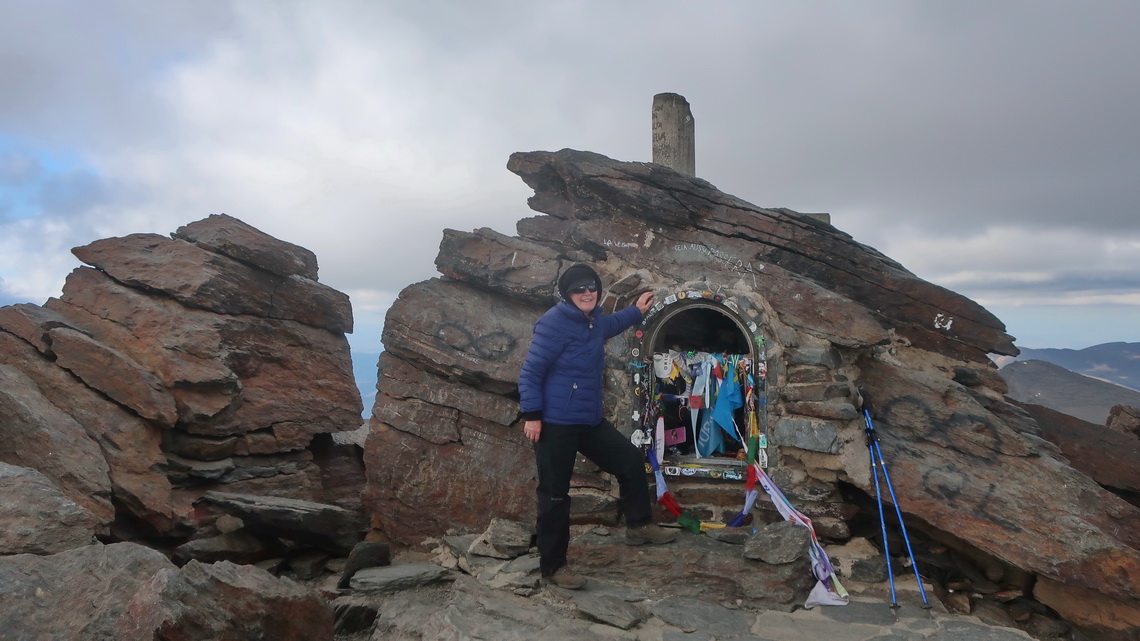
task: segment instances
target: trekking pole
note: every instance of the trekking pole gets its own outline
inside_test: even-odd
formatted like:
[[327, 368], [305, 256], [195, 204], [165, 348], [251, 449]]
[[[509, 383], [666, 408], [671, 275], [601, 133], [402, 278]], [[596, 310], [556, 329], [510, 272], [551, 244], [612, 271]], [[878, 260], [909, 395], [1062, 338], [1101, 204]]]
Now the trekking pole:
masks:
[[[897, 621], [898, 615], [897, 611], [898, 607], [889, 546], [885, 521], [882, 495], [879, 483], [878, 464], [874, 447], [874, 440], [875, 436], [871, 427], [867, 427], [865, 432], [867, 445], [869, 450], [871, 469], [874, 485], [885, 555], [886, 563], [886, 571], [888, 578], [892, 603], [891, 609]], [[869, 414], [865, 408], [864, 415], [868, 425], [870, 425]]]
[[863, 407], [866, 441], [868, 447], [883, 539], [884, 551], [892, 601], [891, 609], [897, 620], [899, 607], [891, 563], [891, 558], [886, 528], [882, 494], [880, 488], [878, 473], [880, 469], [894, 507], [909, 559], [917, 581], [924, 607], [929, 613], [930, 605], [925, 592], [900, 508], [881, 449], [877, 433], [870, 415], [870, 400], [866, 392], [859, 390], [864, 399]]

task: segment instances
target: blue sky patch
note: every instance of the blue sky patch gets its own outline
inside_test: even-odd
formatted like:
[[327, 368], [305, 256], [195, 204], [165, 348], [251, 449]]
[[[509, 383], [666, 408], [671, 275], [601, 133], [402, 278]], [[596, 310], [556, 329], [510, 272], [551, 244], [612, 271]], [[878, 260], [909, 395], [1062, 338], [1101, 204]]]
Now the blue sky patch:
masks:
[[96, 169], [78, 154], [65, 150], [34, 148], [12, 137], [0, 135], [0, 221], [22, 220], [45, 214], [71, 217], [106, 199], [106, 188]]

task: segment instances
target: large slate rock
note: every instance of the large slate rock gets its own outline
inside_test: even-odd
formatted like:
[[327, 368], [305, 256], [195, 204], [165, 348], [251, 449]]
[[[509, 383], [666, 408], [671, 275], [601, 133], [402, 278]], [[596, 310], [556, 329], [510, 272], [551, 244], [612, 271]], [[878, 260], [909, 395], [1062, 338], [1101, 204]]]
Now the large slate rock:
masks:
[[157, 551], [132, 543], [117, 543], [110, 545], [89, 545], [49, 556], [24, 554], [0, 558], [0, 635], [19, 634], [15, 639], [116, 639], [153, 637], [125, 637], [117, 627], [130, 602], [144, 583], [163, 570], [175, 571], [173, 564]]
[[103, 239], [72, 251], [82, 261], [99, 269], [125, 285], [165, 293], [187, 306], [230, 315], [246, 314], [261, 317], [291, 320], [339, 332], [352, 332], [351, 306], [346, 295], [309, 279], [291, 276], [283, 277], [248, 265], [198, 245], [153, 234], [134, 234], [123, 237]]
[[1067, 620], [1088, 629], [1095, 630], [1110, 639], [1134, 639], [1140, 629], [1140, 601], [1133, 599], [1105, 598], [1103, 591], [1076, 587], [1047, 579], [1041, 579], [1035, 585], [1033, 591], [1034, 597], [1051, 608]]
[[[353, 327], [348, 296], [316, 282], [316, 259], [308, 250], [274, 239], [235, 219], [220, 215], [181, 228], [176, 239], [144, 234], [100, 241], [74, 251], [96, 268], [80, 267], [68, 277], [62, 296], [44, 304], [0, 307], [0, 495], [0, 513], [6, 526], [1, 541], [0, 580], [0, 635], [15, 630], [32, 638], [250, 638], [267, 634], [275, 638], [332, 638], [331, 611], [308, 591], [245, 567], [191, 563], [179, 572], [160, 554], [133, 545], [90, 545], [93, 534], [106, 535], [113, 518], [115, 537], [162, 536], [166, 544], [212, 526], [220, 508], [196, 509], [192, 503], [210, 488], [296, 498], [289, 517], [273, 510], [289, 499], [265, 498], [270, 506], [241, 513], [249, 529], [344, 553], [358, 540], [363, 526], [358, 511], [302, 500], [319, 496], [356, 497], [359, 487], [324, 488], [321, 481], [356, 483], [350, 473], [323, 478], [314, 456], [318, 449], [322, 465], [337, 465], [335, 448], [314, 445], [314, 436], [359, 428], [361, 406], [344, 333]], [[180, 549], [181, 557], [261, 559], [266, 553], [242, 533], [200, 538]], [[134, 615], [123, 618], [125, 603], [133, 596]]]
[[186, 308], [172, 299], [128, 287], [95, 269], [82, 267], [73, 271], [65, 281], [62, 299], [51, 299], [44, 305], [47, 309], [69, 319], [72, 326], [123, 353], [155, 375], [174, 397], [179, 411], [178, 422], [185, 429], [216, 421], [240, 402], [242, 384], [237, 374], [227, 365], [226, 350], [219, 331], [229, 319], [212, 313]]
[[541, 304], [546, 302], [555, 288], [558, 275], [558, 252], [543, 246], [506, 236], [487, 228], [482, 228], [469, 233], [446, 229], [436, 260], [436, 266], [442, 274], [461, 280], [478, 280], [497, 290]]
[[[674, 240], [663, 238], [660, 244], [681, 243], [697, 244], [706, 237], [724, 256], [758, 259], [780, 268], [853, 301], [879, 318], [882, 324], [909, 338], [915, 345], [982, 361], [987, 353], [1012, 354], [1016, 351], [1001, 322], [979, 305], [958, 294], [919, 279], [898, 264], [833, 227], [787, 210], [761, 208], [718, 191], [706, 181], [686, 176], [655, 164], [618, 162], [598, 154], [565, 149], [558, 152], [513, 153], [507, 166], [536, 191], [528, 202], [532, 208], [555, 218], [576, 221], [603, 221], [612, 230], [616, 221], [639, 220], [699, 233]], [[585, 250], [607, 237], [584, 233], [579, 241], [571, 235], [567, 240]], [[955, 319], [949, 332], [939, 329], [933, 322], [938, 315]], [[645, 252], [638, 247], [609, 246], [619, 255]], [[748, 249], [739, 252], [730, 244], [738, 238]], [[810, 322], [818, 313], [802, 320]]]
[[382, 338], [386, 351], [440, 376], [457, 380], [490, 392], [509, 393], [517, 383], [518, 371], [526, 352], [530, 331], [538, 311], [507, 297], [481, 292], [476, 306], [466, 304], [473, 293], [469, 288], [457, 283], [433, 279], [406, 288], [389, 309]]
[[[497, 421], [514, 420], [518, 403], [488, 394], [480, 388], [453, 384], [435, 374], [423, 374], [422, 394], [410, 390], [403, 382], [410, 377], [405, 362], [386, 352], [381, 355], [381, 389], [373, 416], [384, 417], [384, 423], [374, 419], [365, 447], [367, 483], [360, 498], [373, 515], [373, 521], [394, 541], [414, 541], [431, 532], [442, 534], [454, 526], [471, 530], [486, 528], [488, 513], [516, 521], [532, 521], [534, 516], [533, 456], [525, 445], [521, 429]], [[395, 380], [391, 391], [386, 383]], [[494, 416], [492, 421], [479, 416]]]
[[[100, 268], [78, 268], [68, 277], [62, 298], [49, 300], [43, 308], [25, 305], [0, 309], [0, 363], [9, 363], [31, 377], [51, 403], [78, 422], [101, 451], [109, 472], [115, 507], [135, 517], [157, 532], [182, 535], [204, 524], [191, 510], [192, 501], [212, 485], [312, 500], [322, 493], [319, 473], [309, 449], [316, 434], [358, 429], [360, 405], [344, 331], [352, 326], [347, 297], [315, 282], [316, 265], [311, 252], [269, 237], [229, 216], [190, 224], [181, 231], [191, 242], [146, 235], [100, 241], [75, 251]], [[108, 492], [94, 488], [76, 502], [97, 500]], [[33, 458], [10, 461], [42, 469]]]
[[359, 396], [352, 374], [348, 344], [342, 335], [296, 322], [242, 315], [231, 316], [182, 306], [176, 301], [124, 286], [93, 269], [79, 268], [66, 281], [62, 299], [48, 301], [47, 307], [69, 318], [92, 337], [124, 353], [151, 372], [171, 391], [179, 408], [178, 427], [189, 432], [217, 437], [269, 428], [283, 435], [288, 445], [307, 444], [313, 433], [354, 429], [359, 426], [360, 407], [354, 402]]
[[318, 268], [316, 255], [306, 248], [274, 238], [240, 220], [224, 214], [213, 214], [204, 219], [190, 223], [179, 228], [171, 237], [195, 243], [204, 248], [281, 276], [297, 275], [317, 281]]
[[361, 593], [391, 593], [450, 579], [450, 573], [445, 569], [430, 562], [420, 562], [359, 569], [350, 580], [351, 589]]
[[746, 613], [735, 611], [697, 599], [667, 597], [653, 604], [651, 611], [665, 622], [686, 630], [699, 630], [715, 638], [737, 638], [748, 635], [754, 618]]
[[446, 423], [438, 424], [441, 436], [437, 437], [427, 431], [433, 424], [408, 420], [401, 420], [400, 411], [393, 411], [390, 406], [400, 406], [403, 401], [413, 401], [427, 411], [428, 406], [434, 406], [448, 412], [456, 411], [474, 417], [502, 425], [511, 425], [516, 419], [518, 412], [518, 403], [512, 399], [465, 384], [458, 384], [403, 359], [396, 358], [388, 351], [380, 355], [378, 366], [383, 379], [378, 391], [378, 396], [383, 397], [384, 402], [374, 407], [373, 416], [387, 424], [402, 427], [416, 425], [416, 431], [424, 438], [446, 442], [454, 435], [454, 428]]
[[313, 592], [287, 579], [275, 577], [260, 568], [223, 561], [211, 564], [191, 561], [179, 570], [171, 569], [160, 570], [149, 580], [140, 585], [133, 598], [127, 603], [115, 629], [119, 639], [272, 639], [280, 641], [325, 641], [333, 639], [333, 613], [330, 605]]
[[89, 544], [93, 541], [96, 533], [103, 530], [103, 524], [88, 511], [69, 499], [42, 474], [30, 468], [19, 467], [0, 462], [0, 536], [0, 555], [25, 554], [52, 554]]
[[49, 331], [57, 327], [71, 327], [70, 322], [63, 316], [51, 310], [32, 304], [22, 303], [8, 306], [0, 307], [0, 328], [30, 344], [41, 353], [50, 353], [50, 342], [47, 335]]
[[241, 519], [246, 530], [256, 534], [273, 536], [315, 546], [337, 554], [348, 555], [360, 539], [364, 526], [355, 512], [336, 506], [294, 499], [221, 492], [206, 492], [203, 501], [220, 509], [230, 515]]
[[1042, 437], [1057, 446], [1073, 467], [1104, 486], [1140, 494], [1140, 439], [1136, 435], [1115, 430], [1070, 416], [1039, 405], [1016, 403], [1033, 416], [1041, 430]]
[[773, 565], [744, 559], [741, 545], [716, 541], [708, 537], [680, 532], [677, 544], [631, 548], [619, 537], [589, 533], [573, 539], [569, 554], [569, 565], [595, 581], [626, 586], [662, 598], [667, 596], [705, 600], [717, 603], [747, 602], [751, 608], [788, 611], [802, 604], [814, 583], [809, 560], [804, 556], [792, 562]]
[[95, 390], [80, 384], [71, 373], [57, 366], [28, 343], [24, 342], [9, 334], [0, 331], [0, 362], [14, 366], [34, 381], [45, 398], [80, 425], [98, 446], [107, 465], [114, 506], [124, 514], [130, 514], [160, 532], [170, 531], [180, 515], [189, 512], [189, 502], [182, 503], [173, 496], [171, 486], [163, 468], [167, 462], [162, 450], [162, 429], [134, 414]]
[[[195, 513], [191, 504], [210, 488], [309, 499], [358, 496], [359, 486], [324, 490], [320, 465], [336, 466], [338, 455], [326, 450], [314, 461], [314, 436], [359, 429], [361, 405], [344, 331], [352, 331], [349, 297], [317, 282], [316, 258], [308, 250], [273, 238], [230, 216], [218, 215], [181, 227], [173, 239], [148, 233], [104, 239], [73, 251], [89, 264], [70, 273], [60, 296], [40, 306], [24, 304], [0, 308], [0, 363], [7, 383], [2, 399], [13, 445], [0, 447], [0, 460], [40, 470], [73, 500], [107, 524], [118, 513], [125, 531], [186, 538], [212, 522], [209, 514]], [[362, 474], [357, 471], [334, 480], [359, 485]]]
[[906, 511], [1012, 565], [1069, 585], [1095, 590], [1118, 599], [1140, 599], [1140, 510], [1107, 491], [1047, 450], [1042, 450], [1006, 424], [964, 388], [947, 379], [922, 375], [880, 362], [866, 362], [862, 381], [877, 399], [877, 431], [899, 501]]
[[76, 503], [86, 509], [104, 524], [111, 522], [114, 511], [110, 501], [111, 486], [107, 464], [98, 446], [75, 420], [45, 398], [35, 381], [11, 365], [0, 364], [0, 415], [3, 419], [3, 436], [0, 440], [0, 461], [39, 470]]
[[375, 623], [372, 639], [494, 639], [498, 641], [529, 641], [535, 639], [558, 639], [564, 641], [596, 641], [600, 636], [588, 622], [566, 614], [559, 608], [534, 607], [535, 599], [527, 599], [484, 587], [473, 578], [461, 576], [456, 580], [454, 590], [439, 585], [398, 592], [387, 597], [378, 605], [380, 614]]
[[125, 354], [70, 328], [54, 328], [48, 334], [57, 365], [73, 373], [90, 387], [105, 394], [142, 417], [171, 428], [177, 419], [177, 413], [173, 396], [155, 376]]

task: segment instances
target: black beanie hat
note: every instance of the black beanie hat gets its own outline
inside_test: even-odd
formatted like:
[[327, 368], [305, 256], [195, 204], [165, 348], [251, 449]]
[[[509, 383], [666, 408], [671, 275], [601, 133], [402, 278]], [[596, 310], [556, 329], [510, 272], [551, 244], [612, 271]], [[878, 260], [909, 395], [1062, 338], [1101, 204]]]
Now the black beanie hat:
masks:
[[565, 270], [558, 280], [558, 289], [560, 297], [564, 300], [570, 301], [569, 290], [593, 283], [597, 288], [600, 292], [602, 285], [601, 280], [597, 273], [589, 265], [583, 264], [575, 264]]

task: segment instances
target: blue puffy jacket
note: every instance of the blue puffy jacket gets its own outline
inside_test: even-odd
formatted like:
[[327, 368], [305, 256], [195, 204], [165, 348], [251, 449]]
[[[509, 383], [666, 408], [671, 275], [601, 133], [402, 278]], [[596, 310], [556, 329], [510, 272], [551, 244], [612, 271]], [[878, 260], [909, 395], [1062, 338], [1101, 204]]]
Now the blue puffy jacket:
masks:
[[551, 308], [536, 322], [532, 341], [520, 372], [519, 382], [520, 408], [525, 419], [540, 419], [544, 422], [569, 425], [597, 425], [603, 420], [602, 399], [605, 342], [643, 319], [637, 306], [629, 306], [613, 314], [605, 314], [597, 306], [588, 317], [572, 303], [563, 301]]

